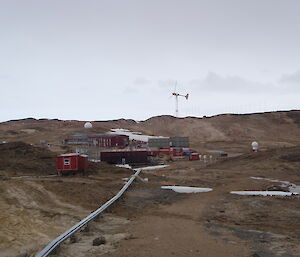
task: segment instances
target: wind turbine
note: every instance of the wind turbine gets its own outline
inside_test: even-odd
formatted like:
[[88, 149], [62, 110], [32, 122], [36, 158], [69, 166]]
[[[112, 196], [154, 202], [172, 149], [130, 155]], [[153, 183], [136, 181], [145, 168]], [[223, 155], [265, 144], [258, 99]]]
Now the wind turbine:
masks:
[[178, 107], [178, 97], [185, 97], [186, 99], [187, 100], [188, 100], [189, 94], [183, 95], [180, 94], [176, 92], [177, 82], [176, 80], [174, 91], [172, 94], [172, 96], [175, 96], [175, 109], [176, 117], [178, 117], [178, 112], [179, 114]]

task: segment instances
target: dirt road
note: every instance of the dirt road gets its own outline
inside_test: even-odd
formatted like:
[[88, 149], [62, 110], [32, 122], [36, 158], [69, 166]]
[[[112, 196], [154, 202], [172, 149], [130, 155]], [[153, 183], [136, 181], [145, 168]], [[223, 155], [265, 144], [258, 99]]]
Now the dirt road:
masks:
[[[91, 230], [87, 233], [79, 233], [77, 237], [78, 243], [71, 244], [67, 241], [56, 254], [59, 256], [68, 256], [72, 253], [76, 253], [76, 256], [172, 256], [200, 256], [213, 257], [217, 256], [268, 257], [272, 256], [291, 257], [300, 256], [299, 240], [300, 236], [300, 198], [296, 196], [292, 197], [266, 197], [242, 196], [230, 194], [231, 190], [248, 189], [263, 190], [275, 184], [269, 181], [251, 179], [251, 176], [272, 175], [281, 178], [285, 172], [273, 162], [273, 168], [261, 170], [253, 170], [245, 165], [241, 159], [237, 159], [244, 170], [236, 169], [234, 165], [227, 162], [206, 167], [201, 166], [198, 162], [184, 162], [176, 163], [162, 170], [146, 173], [142, 176], [150, 178], [148, 183], [137, 182], [117, 205], [110, 210], [109, 217], [122, 218], [125, 222], [116, 226], [111, 230], [106, 229], [109, 223], [105, 222], [102, 228], [100, 222], [90, 224]], [[192, 194], [181, 194], [168, 190], [160, 189], [161, 185], [173, 185], [207, 187], [213, 188], [212, 192]], [[98, 246], [92, 246], [92, 240], [103, 235], [107, 240], [106, 244]], [[299, 177], [296, 173], [292, 175], [290, 170], [289, 177], [299, 183]], [[118, 240], [111, 237], [118, 234]], [[224, 165], [227, 169], [221, 169]]]
[[[226, 179], [215, 184], [213, 192], [195, 194], [183, 196], [173, 192], [172, 204], [159, 204], [149, 210], [140, 210], [141, 216], [132, 222], [126, 233], [132, 234], [135, 239], [123, 241], [113, 256], [212, 256], [259, 256], [263, 257], [272, 256], [300, 256], [300, 250], [298, 243], [300, 232], [299, 198], [288, 199], [284, 198], [249, 197], [230, 195], [228, 192], [242, 186], [247, 189], [247, 184], [258, 189], [265, 186], [263, 182], [252, 181], [248, 178], [240, 178], [231, 182]], [[192, 178], [198, 174], [188, 173], [184, 177], [190, 176], [191, 180], [186, 185], [195, 185]], [[132, 192], [128, 197], [127, 202], [131, 202], [130, 198], [139, 196], [141, 191], [137, 190], [136, 194]], [[203, 176], [207, 173], [222, 172], [218, 170], [208, 170], [201, 170]], [[199, 183], [198, 181], [196, 186], [206, 186], [210, 181]], [[283, 209], [282, 205], [289, 209]]]
[[[94, 256], [207, 256], [287, 257], [300, 256], [299, 240], [300, 236], [300, 200], [299, 196], [285, 197], [244, 196], [229, 194], [233, 190], [264, 190], [281, 184], [267, 180], [257, 180], [250, 177], [262, 177], [288, 181], [300, 186], [299, 168], [299, 148], [293, 148], [246, 155], [222, 161], [206, 166], [199, 162], [180, 161], [172, 163], [169, 167], [160, 170], [142, 173], [142, 177], [147, 177], [149, 182], [136, 181], [122, 199], [106, 211], [102, 216], [62, 245], [56, 252], [56, 256], [77, 256], [81, 257]], [[51, 240], [69, 228], [112, 197], [122, 186], [122, 178], [130, 176], [131, 171], [101, 164], [100, 170], [85, 176], [72, 176], [61, 178], [31, 178], [0, 181], [1, 185], [0, 217], [1, 221], [0, 240], [1, 256], [16, 256], [25, 252], [31, 256]], [[189, 194], [182, 194], [167, 190], [161, 189], [161, 185], [173, 185], [212, 188], [212, 192]], [[103, 244], [93, 246], [93, 241], [100, 237], [104, 238]]]

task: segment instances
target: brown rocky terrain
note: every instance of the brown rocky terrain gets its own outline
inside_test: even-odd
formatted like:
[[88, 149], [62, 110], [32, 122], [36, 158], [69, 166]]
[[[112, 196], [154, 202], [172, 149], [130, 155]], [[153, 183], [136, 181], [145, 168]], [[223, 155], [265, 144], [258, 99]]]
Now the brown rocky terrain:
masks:
[[17, 141], [4, 144], [0, 144], [0, 163], [1, 171], [9, 176], [21, 174], [21, 175], [28, 174], [47, 175], [56, 173], [55, 164], [55, 159], [56, 153], [52, 152], [47, 149], [30, 145], [20, 141]]
[[[103, 163], [90, 165], [88, 174], [83, 175], [79, 174], [75, 176], [58, 177], [46, 176], [44, 171], [38, 172], [36, 171], [29, 173], [26, 169], [22, 176], [21, 169], [15, 173], [3, 171], [1, 165], [0, 193], [1, 197], [0, 202], [0, 256], [16, 256], [25, 252], [28, 256], [34, 254], [50, 241], [96, 209], [102, 204], [111, 198], [123, 186], [122, 178], [130, 176], [132, 171], [115, 167]], [[42, 166], [44, 160], [39, 158], [38, 153], [33, 160], [36, 166]]]
[[[123, 218], [126, 222], [113, 227], [110, 231], [106, 231], [107, 221], [91, 223], [89, 232], [78, 232], [76, 243], [65, 242], [58, 251], [57, 256], [92, 256], [154, 256], [220, 256], [267, 257], [272, 256], [291, 257], [300, 256], [299, 240], [300, 236], [300, 200], [299, 196], [285, 197], [241, 196], [228, 193], [234, 190], [265, 190], [281, 184], [266, 180], [255, 180], [250, 177], [271, 178], [281, 180], [288, 180], [292, 183], [300, 184], [299, 168], [300, 164], [294, 157], [300, 154], [300, 147], [294, 147], [249, 154], [220, 161], [206, 165], [200, 162], [177, 161], [164, 169], [145, 173], [141, 176], [149, 178], [149, 183], [136, 182], [125, 195], [111, 210], [110, 215]], [[202, 187], [209, 187], [214, 189], [208, 193], [186, 194], [176, 193], [170, 190], [162, 190], [160, 185], [172, 185]], [[92, 245], [93, 239], [103, 235], [108, 240], [104, 245], [96, 247]], [[288, 160], [287, 156], [293, 156], [293, 161]], [[110, 233], [114, 233], [113, 239]]]
[[[232, 153], [244, 153], [240, 156], [224, 159], [215, 159], [211, 162], [178, 160], [171, 163], [169, 167], [160, 170], [144, 172], [141, 176], [149, 178], [148, 184], [137, 179], [121, 199], [85, 228], [69, 240], [65, 241], [57, 251], [55, 256], [157, 256], [197, 256], [288, 257], [300, 256], [299, 240], [300, 236], [300, 196], [287, 197], [277, 196], [245, 196], [230, 194], [230, 191], [243, 190], [287, 190], [286, 185], [268, 179], [288, 181], [299, 186], [300, 182], [300, 129], [299, 125], [300, 111], [244, 115], [222, 115], [209, 118], [192, 118], [178, 119], [168, 116], [155, 117], [140, 123], [130, 120], [122, 120], [102, 122], [93, 122], [91, 133], [101, 133], [113, 128], [124, 128], [155, 135], [173, 136], [178, 134], [189, 137], [193, 146], [201, 151], [214, 150], [225, 150]], [[27, 119], [0, 123], [0, 140], [9, 142], [0, 146], [0, 256], [34, 256], [42, 247], [111, 198], [123, 186], [123, 178], [128, 178], [134, 171], [102, 163], [90, 163], [88, 173], [58, 177], [47, 176], [55, 173], [54, 158], [57, 153], [68, 151], [60, 142], [70, 133], [87, 131], [83, 129], [84, 122], [76, 121], [42, 120]], [[171, 185], [205, 187], [213, 188], [212, 192], [191, 194], [183, 194], [161, 189], [161, 185]], [[256, 139], [262, 146], [263, 150], [256, 153], [249, 152], [249, 144]], [[41, 140], [47, 140], [51, 145], [50, 150], [38, 146]], [[99, 245], [93, 245], [93, 241], [100, 241]], [[266, 179], [254, 179], [250, 177], [257, 177]]]
[[[122, 128], [145, 133], [150, 135], [173, 136], [190, 136], [191, 146], [199, 150], [205, 150], [212, 149], [239, 152], [249, 151], [250, 143], [254, 140], [258, 141], [263, 148], [266, 147], [294, 146], [300, 143], [300, 111], [282, 111], [276, 112], [238, 115], [227, 114], [204, 118], [186, 117], [188, 118], [175, 118], [171, 116], [157, 116], [144, 121], [138, 122], [123, 119], [107, 121], [93, 121], [93, 129], [88, 131], [90, 133], [101, 133], [109, 131], [112, 128]], [[81, 132], [87, 132], [83, 127], [85, 121], [68, 121], [40, 119], [25, 119], [0, 123], [0, 141], [16, 141], [21, 140], [28, 143], [39, 144], [41, 140], [46, 140], [51, 144], [54, 151], [64, 151], [61, 147], [62, 140], [72, 133]]]

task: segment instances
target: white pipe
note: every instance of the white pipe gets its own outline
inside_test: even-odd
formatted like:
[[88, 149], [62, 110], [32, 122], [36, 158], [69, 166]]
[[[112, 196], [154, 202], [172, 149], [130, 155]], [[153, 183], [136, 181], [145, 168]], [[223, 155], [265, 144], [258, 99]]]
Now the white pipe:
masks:
[[42, 257], [47, 256], [63, 242], [89, 222], [102, 212], [107, 208], [119, 198], [122, 196], [122, 195], [131, 184], [141, 171], [141, 169], [136, 169], [136, 171], [134, 175], [132, 175], [130, 179], [115, 196], [108, 201], [95, 211], [75, 225], [55, 239], [51, 242], [40, 252], [35, 256], [37, 257]]

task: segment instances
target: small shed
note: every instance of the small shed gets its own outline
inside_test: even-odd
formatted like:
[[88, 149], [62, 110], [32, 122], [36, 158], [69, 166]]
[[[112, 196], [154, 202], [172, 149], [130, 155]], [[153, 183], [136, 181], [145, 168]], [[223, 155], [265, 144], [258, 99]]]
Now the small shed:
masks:
[[57, 156], [56, 161], [56, 167], [58, 171], [60, 174], [64, 172], [71, 171], [80, 171], [84, 172], [87, 170], [88, 164], [88, 156], [86, 155], [81, 154], [77, 153], [67, 153], [69, 154], [64, 154]]

